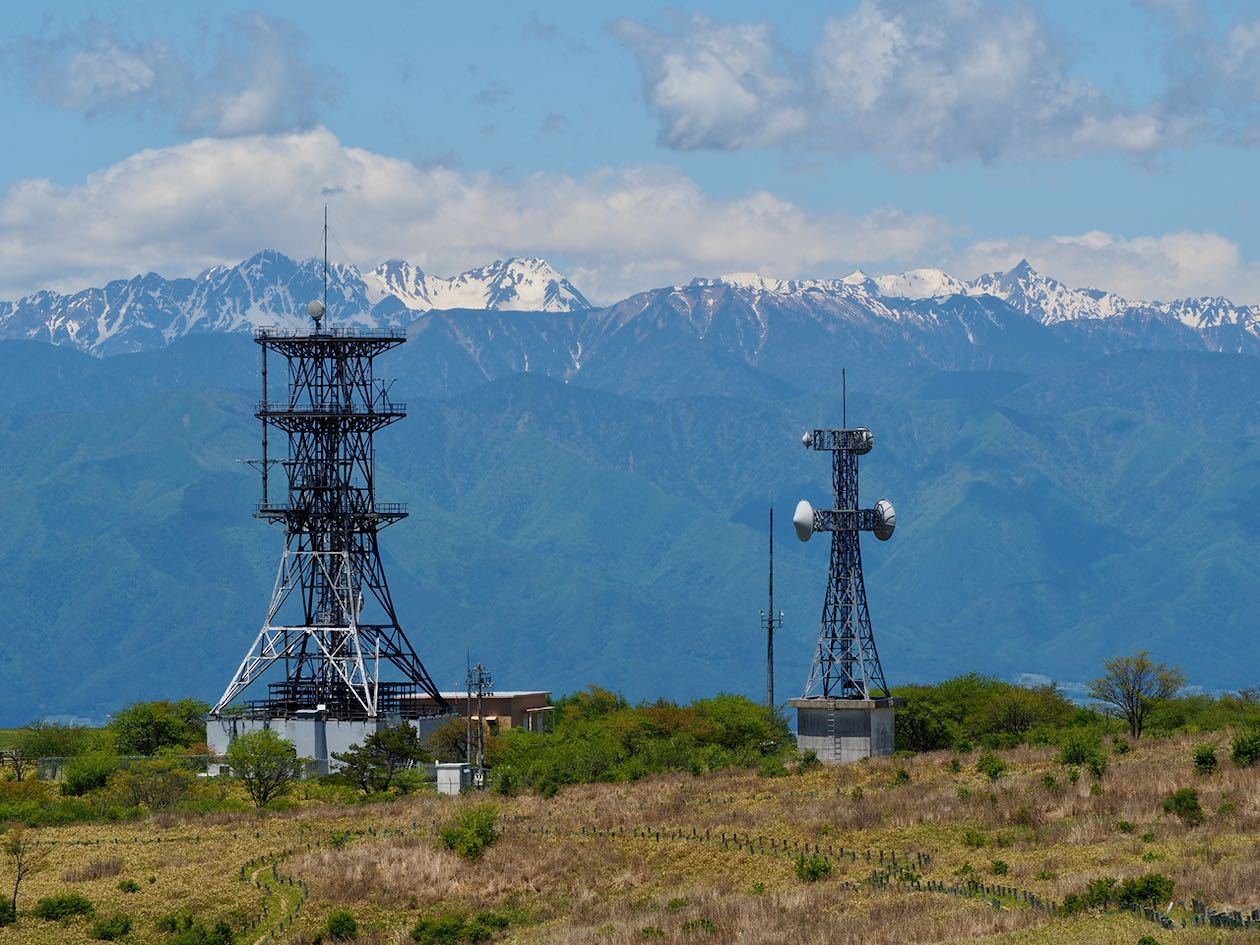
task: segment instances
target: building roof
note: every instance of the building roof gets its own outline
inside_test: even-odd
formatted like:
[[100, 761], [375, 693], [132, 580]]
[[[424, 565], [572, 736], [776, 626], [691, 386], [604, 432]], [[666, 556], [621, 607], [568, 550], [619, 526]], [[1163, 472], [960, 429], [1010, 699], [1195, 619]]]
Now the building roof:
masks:
[[[550, 699], [551, 693], [546, 690], [526, 690], [518, 691], [497, 690], [487, 694], [483, 698], [510, 698], [526, 696], [541, 696]], [[469, 694], [465, 691], [442, 691], [441, 696], [446, 700], [459, 699], [467, 699]], [[431, 697], [424, 693], [418, 693], [403, 696], [403, 698], [422, 699], [430, 699]]]

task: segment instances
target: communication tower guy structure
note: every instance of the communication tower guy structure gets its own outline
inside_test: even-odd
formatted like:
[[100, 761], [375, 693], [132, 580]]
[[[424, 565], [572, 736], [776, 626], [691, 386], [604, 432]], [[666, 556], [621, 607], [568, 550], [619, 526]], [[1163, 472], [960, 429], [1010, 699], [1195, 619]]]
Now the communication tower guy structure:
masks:
[[[375, 377], [375, 358], [405, 342], [403, 331], [326, 328], [326, 302], [314, 301], [308, 306], [313, 332], [260, 328], [253, 338], [262, 350], [262, 398], [256, 414], [262, 425], [262, 500], [255, 517], [284, 529], [285, 546], [264, 624], [208, 719], [208, 743], [220, 755], [236, 735], [261, 727], [275, 728], [297, 745], [300, 756], [313, 758], [320, 773], [327, 773], [331, 754], [361, 743], [370, 732], [409, 720], [423, 731], [436, 727], [437, 719], [451, 711], [400, 625], [381, 561], [378, 532], [406, 517], [405, 505], [377, 502], [374, 434], [405, 416], [405, 405], [390, 399], [390, 384]], [[268, 355], [280, 355], [288, 368], [283, 399], [271, 400]], [[265, 675], [273, 676], [265, 698], [228, 708]], [[270, 468], [279, 462], [288, 484], [282, 498], [270, 495]], [[278, 461], [269, 456], [271, 430], [287, 441], [287, 457]], [[399, 681], [382, 681], [381, 668], [392, 666], [403, 678]], [[416, 697], [423, 694], [433, 701], [421, 709]]]
[[904, 700], [891, 698], [873, 637], [862, 569], [859, 536], [862, 531], [873, 532], [879, 540], [891, 539], [896, 523], [896, 512], [889, 500], [879, 500], [872, 509], [860, 509], [858, 491], [858, 457], [870, 452], [874, 445], [874, 434], [867, 428], [811, 430], [802, 436], [804, 447], [832, 454], [833, 508], [815, 510], [808, 501], [800, 500], [792, 520], [800, 541], [808, 541], [816, 531], [831, 533], [830, 567], [817, 647], [803, 697], [789, 702], [798, 712], [798, 747], [814, 751], [822, 762], [847, 761], [894, 753], [894, 711]]

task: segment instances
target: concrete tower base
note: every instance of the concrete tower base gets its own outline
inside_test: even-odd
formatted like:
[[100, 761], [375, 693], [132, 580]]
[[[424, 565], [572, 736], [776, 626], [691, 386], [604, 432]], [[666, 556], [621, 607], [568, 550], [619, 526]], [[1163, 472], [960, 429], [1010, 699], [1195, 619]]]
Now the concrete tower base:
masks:
[[886, 698], [866, 700], [817, 698], [801, 698], [788, 701], [790, 705], [798, 711], [797, 731], [798, 750], [812, 750], [823, 763], [855, 762], [869, 757], [893, 755], [894, 750], [895, 710], [905, 702], [900, 698]]

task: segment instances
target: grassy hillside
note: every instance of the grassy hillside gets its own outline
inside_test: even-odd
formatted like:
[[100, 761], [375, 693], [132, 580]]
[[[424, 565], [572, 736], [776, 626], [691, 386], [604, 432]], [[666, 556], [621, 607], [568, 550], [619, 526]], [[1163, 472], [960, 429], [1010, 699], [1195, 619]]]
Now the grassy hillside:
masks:
[[[98, 917], [124, 914], [133, 920], [130, 943], [170, 943], [177, 939], [157, 926], [162, 917], [181, 912], [207, 928], [222, 920], [237, 930], [238, 941], [314, 942], [336, 909], [352, 912], [361, 942], [404, 943], [423, 925], [418, 941], [474, 941], [478, 938], [423, 938], [444, 922], [466, 928], [480, 915], [494, 941], [538, 943], [723, 942], [775, 943], [890, 942], [1098, 943], [1250, 941], [1254, 934], [1194, 928], [1190, 900], [1197, 897], [1216, 910], [1257, 906], [1260, 767], [1195, 774], [1190, 739], [1145, 739], [1113, 759], [1101, 778], [1059, 762], [1053, 749], [1024, 748], [985, 755], [1006, 765], [995, 780], [979, 754], [938, 752], [773, 777], [744, 773], [654, 776], [636, 783], [570, 786], [555, 797], [494, 797], [501, 836], [472, 864], [440, 845], [436, 831], [481, 798], [416, 797], [351, 809], [298, 798], [293, 809], [269, 814], [164, 815], [134, 823], [43, 828], [37, 832], [48, 862], [23, 888], [21, 924], [2, 933], [32, 943], [88, 943], [94, 917], [45, 922], [28, 913], [40, 898], [72, 891], [89, 899]], [[1094, 880], [1115, 878], [1116, 885], [1154, 873], [1172, 881], [1172, 930], [1106, 904], [1063, 909]], [[1193, 827], [1162, 808], [1171, 791], [1195, 787], [1207, 819]], [[801, 851], [831, 868], [810, 882], [797, 870]]]

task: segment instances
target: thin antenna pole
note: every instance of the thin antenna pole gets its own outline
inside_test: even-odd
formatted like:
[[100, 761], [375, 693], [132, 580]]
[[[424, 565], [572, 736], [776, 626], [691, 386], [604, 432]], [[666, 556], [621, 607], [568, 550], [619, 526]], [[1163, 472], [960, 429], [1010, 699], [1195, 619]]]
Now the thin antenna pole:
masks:
[[328, 217], [327, 204], [325, 204], [324, 211], [324, 227], [323, 231], [324, 243], [323, 302], [326, 313], [327, 311], [328, 281]]
[[774, 596], [774, 509], [772, 503], [769, 512], [769, 607], [767, 615], [767, 704], [772, 710], [775, 706], [774, 683], [774, 633], [776, 622]]
[[470, 658], [470, 654], [466, 652], [466, 716], [467, 720], [466, 729], [466, 762], [470, 767], [473, 759], [472, 747], [473, 743], [472, 732], [472, 672]]
[[847, 429], [847, 372], [845, 368], [842, 368], [842, 426]]

